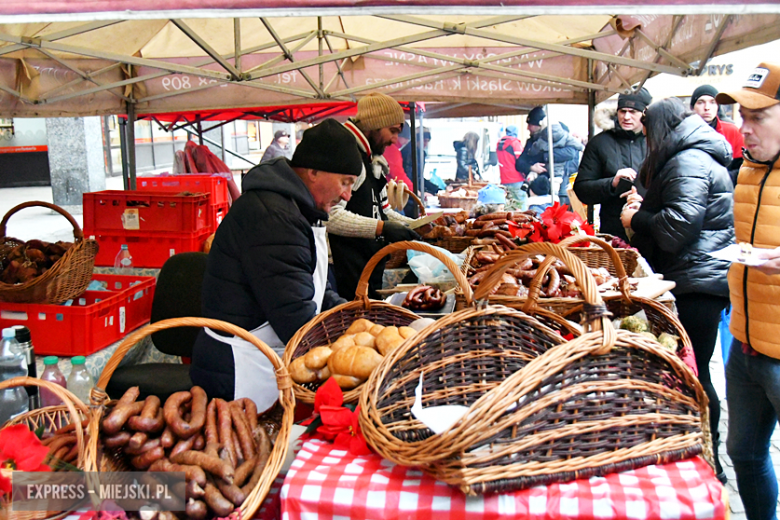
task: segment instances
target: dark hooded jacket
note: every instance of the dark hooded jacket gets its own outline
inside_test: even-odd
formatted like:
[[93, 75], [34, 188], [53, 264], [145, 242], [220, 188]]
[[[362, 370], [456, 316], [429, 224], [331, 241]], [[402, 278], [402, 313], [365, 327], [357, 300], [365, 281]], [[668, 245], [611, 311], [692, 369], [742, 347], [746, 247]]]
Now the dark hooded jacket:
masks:
[[[242, 196], [235, 202], [217, 230], [209, 255], [207, 270], [203, 282], [202, 298], [203, 316], [229, 322], [251, 331], [267, 321], [285, 344], [298, 329], [312, 319], [316, 312], [313, 277], [317, 260], [313, 226], [327, 219], [327, 213], [316, 208], [312, 195], [285, 158], [280, 157], [252, 168], [244, 179]], [[234, 366], [231, 348], [211, 338], [201, 331], [194, 347], [191, 372], [193, 383], [204, 388], [210, 396], [233, 400], [234, 384]], [[325, 310], [345, 301], [331, 290], [326, 290], [321, 308]]]
[[468, 149], [464, 141], [454, 141], [453, 144], [456, 154], [456, 158], [457, 168], [455, 177], [457, 181], [468, 180], [469, 176], [468, 174], [469, 166], [471, 166], [473, 179], [480, 178], [481, 176], [478, 163], [473, 154]]
[[640, 210], [633, 216], [631, 226], [635, 233], [631, 242], [648, 261], [653, 269], [676, 283], [675, 294], [700, 293], [728, 296], [727, 273], [731, 263], [711, 257], [708, 253], [724, 248], [735, 241], [733, 221], [733, 186], [726, 167], [731, 161], [730, 145], [696, 114], [682, 121], [672, 133], [672, 151], [666, 161], [661, 160], [650, 182]]
[[[605, 131], [590, 140], [585, 148], [573, 188], [577, 196], [583, 204], [593, 205], [600, 204], [600, 231], [628, 240], [619, 217], [626, 200], [619, 195], [630, 190], [632, 183], [622, 179], [616, 188], [612, 186], [612, 181], [617, 171], [627, 167], [639, 172], [646, 155], [645, 136], [640, 132], [627, 131], [622, 129], [617, 121], [617, 111], [613, 110], [599, 110], [594, 117], [594, 122]], [[646, 190], [637, 179], [634, 184], [639, 194], [644, 196]]]
[[[583, 144], [577, 139], [572, 136], [558, 123], [553, 123], [551, 130], [552, 135], [554, 168], [556, 177], [562, 177], [566, 174], [576, 172], [579, 161], [579, 154], [584, 148]], [[548, 174], [549, 172], [549, 144], [546, 125], [538, 132], [539, 137], [532, 142], [529, 147], [528, 154], [532, 157], [537, 157], [541, 156], [542, 160], [536, 162], [542, 162], [548, 165]]]

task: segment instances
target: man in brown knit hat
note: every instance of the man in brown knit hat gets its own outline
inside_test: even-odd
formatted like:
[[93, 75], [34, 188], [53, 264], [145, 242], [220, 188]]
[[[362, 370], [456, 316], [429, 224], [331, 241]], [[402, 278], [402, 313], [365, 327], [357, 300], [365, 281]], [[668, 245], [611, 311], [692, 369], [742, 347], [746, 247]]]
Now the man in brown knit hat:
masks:
[[[356, 116], [344, 124], [356, 139], [363, 160], [364, 170], [353, 186], [351, 198], [333, 207], [330, 212], [327, 228], [334, 265], [337, 289], [340, 295], [348, 300], [353, 300], [359, 278], [369, 259], [380, 249], [390, 243], [406, 240], [419, 240], [421, 236], [407, 226], [412, 220], [392, 210], [388, 202], [386, 186], [389, 167], [382, 155], [386, 147], [396, 142], [404, 121], [403, 108], [392, 98], [382, 93], [372, 93], [358, 100]], [[381, 289], [385, 262], [381, 261], [369, 279], [369, 297], [378, 298], [376, 290]]]

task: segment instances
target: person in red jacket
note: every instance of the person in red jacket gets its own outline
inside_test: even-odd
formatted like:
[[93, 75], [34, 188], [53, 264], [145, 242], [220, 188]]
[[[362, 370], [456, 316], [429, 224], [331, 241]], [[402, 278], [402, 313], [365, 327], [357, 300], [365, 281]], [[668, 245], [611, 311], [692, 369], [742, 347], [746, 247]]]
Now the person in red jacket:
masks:
[[715, 98], [719, 93], [717, 89], [710, 85], [703, 85], [695, 89], [691, 97], [690, 104], [691, 109], [704, 119], [709, 125], [719, 133], [723, 135], [732, 148], [732, 162], [727, 168], [732, 179], [733, 184], [736, 185], [737, 181], [737, 176], [743, 160], [743, 138], [738, 128], [735, 124], [721, 120], [718, 116], [719, 106]]
[[521, 209], [524, 209], [527, 192], [520, 189], [525, 179], [525, 174], [517, 170], [516, 165], [516, 160], [521, 154], [523, 150], [523, 146], [517, 137], [517, 128], [513, 124], [506, 127], [506, 135], [499, 140], [497, 147], [497, 158], [499, 163], [501, 184], [507, 189], [511, 197], [521, 204]]
[[411, 132], [408, 123], [404, 122], [402, 130], [397, 139], [397, 143], [393, 143], [385, 149], [383, 156], [387, 162], [389, 168], [388, 175], [388, 179], [398, 182], [403, 181], [410, 190], [414, 188], [411, 180], [404, 169], [402, 153], [402, 149], [408, 145], [411, 139]]

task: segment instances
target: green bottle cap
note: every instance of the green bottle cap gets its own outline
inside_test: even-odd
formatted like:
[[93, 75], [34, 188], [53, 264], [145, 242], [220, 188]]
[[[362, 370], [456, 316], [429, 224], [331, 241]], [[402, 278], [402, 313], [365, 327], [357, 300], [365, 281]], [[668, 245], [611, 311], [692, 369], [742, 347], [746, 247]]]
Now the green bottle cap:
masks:
[[72, 358], [71, 357], [71, 361], [72, 365], [81, 365], [85, 364], [86, 360], [85, 356], [76, 356]]
[[56, 356], [48, 356], [44, 358], [44, 365], [56, 365], [58, 362], [58, 357]]

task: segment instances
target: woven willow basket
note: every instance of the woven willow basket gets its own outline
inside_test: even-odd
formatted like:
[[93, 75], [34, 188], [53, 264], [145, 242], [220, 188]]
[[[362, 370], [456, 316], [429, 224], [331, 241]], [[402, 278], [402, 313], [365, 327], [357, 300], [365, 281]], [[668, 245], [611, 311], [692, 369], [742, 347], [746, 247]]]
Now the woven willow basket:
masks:
[[144, 338], [158, 331], [179, 327], [206, 327], [231, 334], [249, 342], [259, 349], [271, 362], [275, 369], [279, 394], [279, 404], [283, 410], [282, 422], [276, 440], [262, 476], [254, 489], [241, 506], [236, 508], [238, 518], [252, 518], [262, 503], [279, 472], [286, 456], [289, 436], [293, 422], [295, 400], [292, 390], [292, 382], [286, 368], [276, 353], [264, 343], [245, 330], [232, 324], [219, 320], [204, 318], [188, 317], [158, 321], [134, 332], [126, 337], [108, 361], [91, 393], [91, 398], [94, 410], [89, 426], [89, 442], [87, 448], [88, 462], [101, 471], [130, 471], [121, 450], [102, 452], [98, 443], [100, 426], [107, 409], [114, 405], [115, 401], [109, 401], [105, 389], [113, 373], [128, 351]]
[[[459, 284], [468, 286], [458, 267], [449, 257], [430, 245], [420, 242], [403, 241], [386, 246], [377, 252], [369, 261], [363, 271], [359, 280], [354, 301], [343, 304], [318, 315], [303, 327], [291, 338], [286, 347], [284, 357], [285, 366], [289, 367], [293, 360], [305, 354], [314, 347], [326, 346], [337, 340], [355, 320], [363, 318], [384, 326], [405, 326], [420, 318], [416, 314], [404, 308], [381, 301], [370, 300], [367, 295], [369, 277], [382, 258], [397, 251], [414, 250], [430, 254], [442, 262], [454, 275]], [[322, 382], [316, 382], [303, 385], [293, 382], [296, 399], [309, 403], [314, 403], [315, 393]], [[344, 403], [357, 402], [362, 386], [344, 392]], [[468, 290], [468, 300], [471, 301], [471, 291]]]
[[[457, 486], [466, 494], [503, 492], [594, 476], [687, 458], [701, 453], [704, 440], [701, 427], [708, 400], [695, 375], [677, 356], [642, 335], [614, 329], [594, 283], [584, 264], [566, 250], [550, 243], [524, 245], [506, 256], [521, 258], [533, 254], [556, 255], [573, 271], [586, 298], [588, 317], [586, 334], [566, 343], [548, 328], [522, 312], [499, 306], [465, 310], [432, 324], [388, 355], [368, 380], [361, 398], [360, 423], [367, 441], [379, 454], [398, 464], [420, 466], [435, 478]], [[460, 420], [442, 434], [436, 434], [410, 414], [415, 391], [422, 374], [423, 383], [422, 406], [461, 405], [469, 408]]]
[[[60, 405], [41, 408], [24, 413], [8, 421], [3, 428], [18, 424], [24, 424], [34, 431], [42, 427], [44, 432], [52, 432], [73, 423], [78, 449], [78, 455], [74, 465], [81, 470], [94, 471], [95, 467], [88, 464], [86, 455], [87, 441], [84, 422], [91, 419], [90, 411], [76, 396], [61, 386], [40, 379], [27, 377], [19, 377], [0, 382], [0, 390], [22, 386], [36, 386], [46, 389], [58, 397], [64, 403]], [[9, 520], [40, 520], [61, 518], [68, 515], [72, 511], [18, 511], [10, 510], [8, 516]]]
[[[610, 254], [603, 248], [593, 247], [570, 247], [570, 251], [576, 255], [587, 266], [593, 268], [606, 267], [612, 276], [617, 276], [616, 265], [612, 259]], [[620, 259], [625, 271], [632, 276], [637, 267], [640, 254], [636, 251], [631, 249], [617, 248], [613, 248]], [[613, 238], [611, 235], [599, 235], [599, 238], [608, 242]]]
[[91, 281], [95, 257], [98, 251], [97, 241], [90, 239], [84, 240], [83, 232], [76, 221], [68, 212], [56, 205], [40, 201], [32, 201], [20, 204], [8, 211], [0, 222], [0, 231], [1, 241], [10, 245], [19, 245], [6, 237], [6, 225], [11, 216], [22, 209], [39, 206], [49, 208], [63, 215], [73, 227], [74, 244], [51, 268], [41, 275], [25, 283], [15, 284], [0, 283], [0, 301], [14, 303], [35, 303], [60, 304], [83, 293]]

